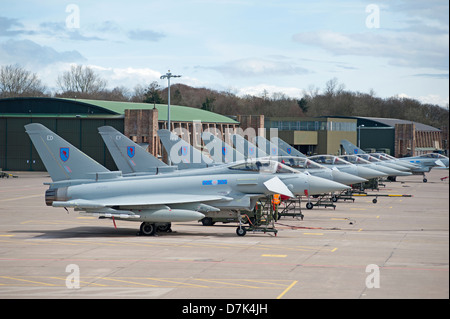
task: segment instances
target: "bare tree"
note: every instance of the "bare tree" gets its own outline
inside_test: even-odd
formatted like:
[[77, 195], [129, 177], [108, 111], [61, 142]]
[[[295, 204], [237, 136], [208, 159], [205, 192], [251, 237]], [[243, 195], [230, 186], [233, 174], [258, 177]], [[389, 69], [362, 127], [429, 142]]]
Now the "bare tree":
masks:
[[0, 69], [0, 97], [4, 98], [8, 97], [29, 96], [44, 96], [46, 88], [41, 82], [38, 78], [36, 74], [26, 70], [17, 64], [13, 65], [2, 66]]
[[65, 71], [62, 75], [58, 76], [57, 84], [61, 90], [65, 93], [73, 94], [77, 97], [85, 97], [96, 94], [105, 90], [106, 85], [106, 81], [93, 71], [94, 70], [87, 66], [83, 68], [83, 65], [75, 65], [77, 66], [72, 66], [70, 71]]
[[134, 87], [132, 95], [130, 99], [133, 102], [143, 102], [145, 98], [146, 89], [143, 86], [139, 84], [138, 84]]

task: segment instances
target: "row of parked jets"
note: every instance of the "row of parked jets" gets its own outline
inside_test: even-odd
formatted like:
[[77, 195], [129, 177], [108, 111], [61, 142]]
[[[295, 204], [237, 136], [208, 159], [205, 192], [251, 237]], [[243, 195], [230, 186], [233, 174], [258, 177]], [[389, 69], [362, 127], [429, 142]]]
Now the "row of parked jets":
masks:
[[[173, 165], [168, 165], [153, 156], [140, 146], [112, 127], [104, 126], [98, 129], [119, 171], [110, 171], [40, 123], [33, 123], [24, 126], [52, 180], [44, 196], [47, 206], [71, 208], [83, 214], [103, 218], [141, 222], [140, 235], [154, 235], [158, 228], [167, 229], [174, 222], [197, 221], [214, 212], [227, 211], [253, 210], [258, 200], [274, 194], [279, 194], [291, 198], [337, 192], [351, 189], [350, 185], [364, 182], [370, 179], [392, 176], [404, 176], [427, 171], [436, 166], [449, 167], [448, 157], [435, 153], [422, 157], [396, 159], [384, 154], [367, 154], [347, 141], [340, 141], [349, 155], [338, 156], [322, 155], [308, 157], [278, 138], [267, 140], [259, 136], [255, 139], [258, 147], [239, 135], [231, 135], [232, 146], [208, 132], [201, 134], [210, 156], [204, 154], [176, 135], [167, 130], [159, 130], [158, 134]], [[241, 222], [236, 233], [242, 234], [243, 227]]]

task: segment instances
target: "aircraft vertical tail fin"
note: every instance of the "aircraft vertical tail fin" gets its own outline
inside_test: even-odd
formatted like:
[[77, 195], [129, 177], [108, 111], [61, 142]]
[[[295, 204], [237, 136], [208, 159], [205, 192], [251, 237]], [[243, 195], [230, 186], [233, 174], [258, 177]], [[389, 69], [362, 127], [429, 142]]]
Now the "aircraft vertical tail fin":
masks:
[[289, 144], [281, 139], [277, 137], [274, 137], [270, 140], [274, 143], [278, 145], [279, 149], [280, 149], [287, 153], [288, 155], [293, 156], [302, 157], [306, 157], [305, 155]]
[[111, 126], [103, 126], [98, 128], [99, 133], [102, 137], [117, 167], [124, 174], [147, 172], [156, 172], [156, 167], [166, 167], [167, 165], [153, 156], [144, 149]]
[[88, 156], [56, 134], [41, 124], [37, 123], [33, 123], [25, 125], [25, 129], [45, 166], [53, 181], [72, 180], [77, 179], [92, 178], [92, 174], [96, 173], [109, 172], [109, 170]]
[[233, 144], [238, 152], [242, 153], [246, 159], [252, 158], [256, 158], [265, 157], [269, 155], [248, 140], [247, 140], [242, 136], [238, 134], [232, 134], [231, 137]]
[[267, 153], [271, 155], [269, 156], [288, 156], [291, 154], [289, 154], [281, 148], [280, 148], [275, 139], [273, 142], [268, 140], [262, 136], [256, 136], [256, 142], [258, 146], [259, 147], [263, 149]]
[[340, 143], [343, 147], [346, 153], [350, 155], [357, 154], [366, 154], [366, 152], [361, 149], [350, 142], [350, 141], [343, 139], [340, 142]]
[[201, 167], [205, 167], [210, 164], [213, 164], [213, 160], [208, 157], [204, 155], [198, 150], [188, 143], [176, 135], [165, 129], [160, 129], [162, 130], [158, 130], [158, 134], [164, 147], [169, 155], [169, 157], [172, 163], [180, 168]]
[[204, 140], [205, 146], [209, 152], [215, 162], [219, 162], [228, 163], [233, 162], [244, 159], [244, 155], [235, 150], [232, 146], [223, 141], [209, 132], [203, 132], [202, 137], [203, 142]]

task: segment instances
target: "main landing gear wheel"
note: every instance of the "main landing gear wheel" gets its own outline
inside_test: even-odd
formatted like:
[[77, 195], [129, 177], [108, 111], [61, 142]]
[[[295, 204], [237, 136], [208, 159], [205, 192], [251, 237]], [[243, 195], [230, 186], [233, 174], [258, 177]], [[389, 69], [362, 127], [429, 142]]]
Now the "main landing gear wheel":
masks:
[[308, 209], [312, 209], [313, 208], [313, 204], [309, 202], [306, 204], [306, 208]]
[[155, 224], [150, 223], [146, 222], [143, 222], [140, 227], [140, 234], [147, 236], [151, 236], [155, 235], [156, 231], [156, 227]]
[[246, 232], [246, 229], [243, 227], [238, 227], [236, 230], [236, 234], [239, 236], [245, 236]]

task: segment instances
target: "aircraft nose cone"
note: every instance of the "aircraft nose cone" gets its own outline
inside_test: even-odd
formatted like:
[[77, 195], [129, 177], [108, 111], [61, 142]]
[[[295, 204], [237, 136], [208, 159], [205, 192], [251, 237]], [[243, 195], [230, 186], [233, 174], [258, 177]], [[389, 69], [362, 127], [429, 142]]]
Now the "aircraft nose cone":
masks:
[[390, 176], [408, 176], [413, 174], [409, 172], [401, 171], [382, 165], [375, 165], [375, 166], [373, 169], [383, 172], [389, 175]]
[[359, 183], [365, 182], [368, 180], [367, 179], [354, 175], [347, 173], [334, 169], [332, 171], [333, 181], [346, 185], [358, 184]]
[[321, 194], [326, 193], [340, 191], [347, 189], [350, 189], [350, 187], [346, 185], [333, 181], [314, 176], [308, 176], [308, 194], [313, 195]]
[[394, 169], [401, 171], [405, 171], [409, 172], [411, 169], [402, 165], [398, 165], [393, 163], [387, 163], [383, 162], [383, 165], [387, 166]]
[[364, 167], [357, 165], [358, 176], [368, 179], [378, 178], [379, 177], [384, 177], [388, 176], [386, 173], [365, 167]]

